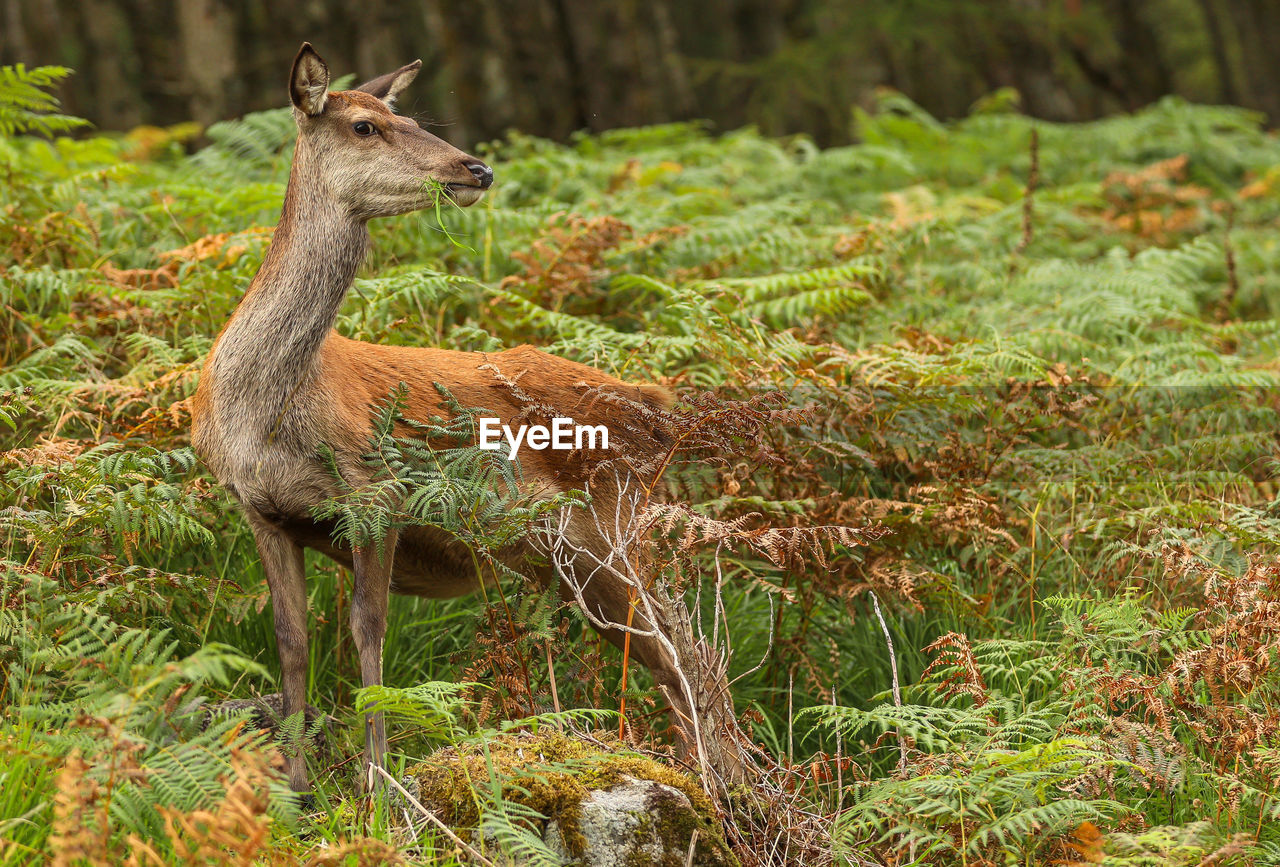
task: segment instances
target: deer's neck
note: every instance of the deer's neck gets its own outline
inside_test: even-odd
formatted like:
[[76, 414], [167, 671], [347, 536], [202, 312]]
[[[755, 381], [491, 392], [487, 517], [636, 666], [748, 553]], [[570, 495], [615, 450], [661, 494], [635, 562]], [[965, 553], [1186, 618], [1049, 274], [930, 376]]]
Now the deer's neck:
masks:
[[263, 263], [215, 348], [211, 371], [219, 391], [255, 404], [268, 416], [274, 416], [312, 383], [320, 349], [334, 323], [341, 305], [367, 252], [368, 232], [366, 224], [347, 213], [329, 193], [320, 168], [302, 141], [298, 143], [281, 218]]

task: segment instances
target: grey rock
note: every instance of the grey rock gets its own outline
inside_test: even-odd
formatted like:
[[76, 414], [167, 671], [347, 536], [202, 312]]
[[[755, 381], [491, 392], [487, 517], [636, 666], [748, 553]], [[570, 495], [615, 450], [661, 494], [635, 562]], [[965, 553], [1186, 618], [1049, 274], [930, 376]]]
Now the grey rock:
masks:
[[[576, 824], [583, 850], [580, 856], [574, 854], [560, 819], [549, 822], [544, 837], [549, 848], [566, 862], [591, 867], [633, 867], [640, 864], [682, 867], [686, 865], [693, 834], [704, 823], [687, 796], [675, 788], [655, 781], [638, 779], [629, 776], [610, 789], [593, 791], [581, 804]], [[693, 864], [708, 867], [735, 863], [732, 856], [710, 835], [702, 833], [694, 844]]]

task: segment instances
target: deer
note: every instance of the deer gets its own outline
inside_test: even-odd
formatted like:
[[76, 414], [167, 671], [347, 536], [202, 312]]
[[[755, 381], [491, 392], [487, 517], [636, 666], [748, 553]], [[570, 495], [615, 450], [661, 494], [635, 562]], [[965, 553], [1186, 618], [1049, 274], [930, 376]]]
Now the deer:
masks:
[[[363, 478], [374, 409], [398, 386], [408, 386], [404, 416], [425, 419], [449, 415], [436, 384], [445, 385], [460, 407], [486, 407], [506, 424], [518, 418], [529, 400], [591, 425], [608, 424], [620, 449], [644, 455], [664, 447], [642, 422], [646, 408], [665, 408], [673, 400], [668, 390], [655, 384], [628, 383], [594, 368], [525, 345], [492, 353], [375, 344], [348, 339], [333, 329], [369, 245], [368, 221], [423, 210], [443, 195], [462, 208], [478, 202], [494, 182], [491, 167], [392, 111], [395, 100], [422, 69], [419, 60], [346, 91], [331, 92], [329, 68], [309, 43], [304, 43], [292, 63], [288, 90], [298, 133], [281, 214], [263, 261], [205, 360], [192, 401], [192, 445], [203, 462], [238, 503], [253, 535], [271, 597], [285, 718], [305, 711], [308, 662], [308, 602], [303, 549], [317, 550], [351, 571], [350, 624], [363, 686], [382, 685], [382, 659], [391, 593], [443, 599], [471, 593], [482, 585], [474, 560], [458, 539], [433, 528], [410, 526], [390, 531], [383, 544], [352, 548], [334, 542], [331, 524], [313, 518], [313, 507], [337, 493], [336, 478], [319, 453], [326, 447], [345, 478]], [[560, 598], [583, 607], [592, 625], [647, 669], [671, 702], [676, 730], [692, 725], [688, 685], [658, 614], [635, 611], [634, 594], [616, 570], [599, 566], [612, 558], [597, 526], [576, 517], [561, 521], [561, 566], [544, 564], [538, 580], [559, 583]], [[568, 452], [524, 449], [519, 460], [522, 475], [546, 491], [575, 490], [585, 482]], [[363, 715], [365, 784], [378, 789], [388, 743], [383, 714], [375, 708]], [[596, 515], [617, 516], [622, 494], [618, 484], [597, 484], [591, 494]], [[285, 753], [290, 788], [302, 794], [310, 789], [302, 747], [294, 746]], [[587, 399], [586, 394], [615, 396], [618, 400]], [[574, 585], [563, 580], [580, 565]]]

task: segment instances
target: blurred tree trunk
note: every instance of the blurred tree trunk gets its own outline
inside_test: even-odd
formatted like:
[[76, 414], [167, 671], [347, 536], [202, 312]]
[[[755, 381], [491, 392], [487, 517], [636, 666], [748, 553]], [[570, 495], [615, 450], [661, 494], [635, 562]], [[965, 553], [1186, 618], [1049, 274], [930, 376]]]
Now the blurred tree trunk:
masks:
[[1280, 4], [1272, 0], [1224, 0], [1238, 37], [1245, 82], [1243, 100], [1246, 104], [1266, 112], [1272, 123], [1280, 122]]
[[1238, 91], [1235, 84], [1235, 74], [1232, 68], [1228, 51], [1226, 38], [1220, 12], [1215, 6], [1214, 0], [1197, 0], [1205, 23], [1212, 57], [1218, 76], [1220, 97], [1224, 102], [1234, 104], [1239, 102]]
[[401, 14], [394, 8], [398, 5], [385, 0], [343, 0], [340, 19], [349, 22], [354, 37], [353, 52], [353, 69], [358, 70], [358, 83], [385, 72], [396, 69], [414, 59], [406, 54], [401, 37], [404, 30], [404, 24]]
[[26, 33], [21, 10], [19, 0], [3, 0], [3, 8], [0, 12], [0, 51], [7, 57], [22, 57], [31, 56], [32, 52]]
[[684, 116], [689, 108], [688, 91], [680, 84], [684, 80], [683, 63], [661, 21], [667, 6], [654, 0], [618, 0], [612, 3], [600, 3], [595, 0], [553, 0], [561, 27], [570, 76], [579, 84], [573, 87], [577, 127], [596, 130], [620, 126], [624, 117], [670, 118]]
[[963, 37], [961, 44], [974, 69], [982, 70], [984, 90], [990, 92], [1002, 87], [1014, 87], [1022, 96], [1022, 108], [1032, 114], [1054, 120], [1067, 121], [1078, 119], [1082, 113], [1063, 87], [1055, 69], [1054, 34], [1047, 25], [1044, 0], [1029, 0], [1023, 5], [979, 20], [969, 16], [957, 16], [954, 26]]
[[228, 93], [237, 79], [235, 21], [232, 11], [222, 0], [183, 0], [177, 4], [178, 30], [189, 88], [189, 114], [195, 120], [205, 125], [230, 116]]
[[1150, 22], [1142, 11], [1147, 4], [1142, 0], [1105, 0], [1108, 17], [1114, 24], [1115, 37], [1121, 50], [1118, 72], [1128, 109], [1134, 110], [1172, 91], [1172, 76], [1163, 55], [1160, 41]]
[[105, 0], [85, 0], [63, 8], [84, 48], [84, 58], [77, 66], [81, 77], [92, 82], [94, 91], [93, 116], [99, 118], [99, 123], [109, 128], [128, 129], [141, 123], [145, 106], [139, 85], [138, 60], [133, 44], [130, 23], [121, 4]]

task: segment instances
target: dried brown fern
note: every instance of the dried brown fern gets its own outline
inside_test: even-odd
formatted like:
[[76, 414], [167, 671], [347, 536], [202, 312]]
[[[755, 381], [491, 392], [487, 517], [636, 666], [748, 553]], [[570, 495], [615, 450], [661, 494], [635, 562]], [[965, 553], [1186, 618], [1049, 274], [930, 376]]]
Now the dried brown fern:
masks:
[[213, 807], [186, 812], [166, 807], [157, 808], [164, 822], [166, 848], [129, 835], [129, 867], [163, 867], [177, 859], [180, 863], [199, 865], [235, 865], [242, 867], [263, 863], [278, 864], [292, 863], [293, 858], [270, 850], [272, 821], [268, 814], [268, 799], [271, 781], [279, 778], [284, 763], [278, 753], [232, 746], [230, 758], [230, 772], [221, 779], [224, 795]]
[[923, 648], [926, 653], [934, 654], [933, 658], [921, 674], [921, 682], [926, 681], [933, 677], [937, 677], [937, 689], [943, 697], [949, 699], [959, 695], [968, 695], [977, 707], [982, 707], [990, 701], [990, 693], [976, 662], [969, 639], [965, 634], [949, 632]]

